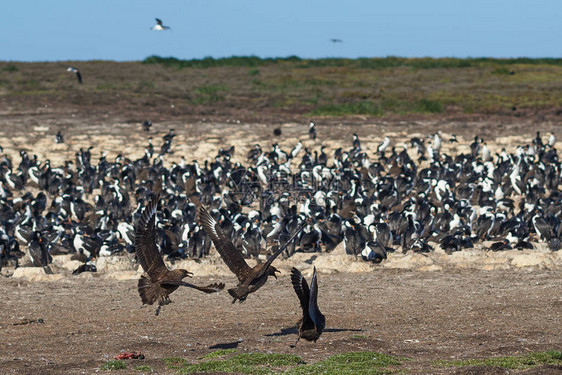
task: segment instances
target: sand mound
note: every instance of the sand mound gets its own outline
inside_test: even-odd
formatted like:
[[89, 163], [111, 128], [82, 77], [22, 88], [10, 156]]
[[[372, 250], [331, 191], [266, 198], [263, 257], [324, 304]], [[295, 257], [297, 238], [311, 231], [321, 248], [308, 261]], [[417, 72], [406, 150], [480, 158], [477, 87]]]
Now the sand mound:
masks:
[[[480, 248], [465, 250], [448, 254], [439, 248], [429, 253], [423, 254], [409, 252], [405, 254], [397, 252], [388, 254], [388, 259], [379, 264], [373, 264], [344, 253], [342, 243], [332, 253], [297, 253], [287, 259], [277, 259], [274, 264], [284, 275], [288, 275], [292, 267], [298, 267], [308, 278], [311, 274], [314, 265], [320, 273], [367, 273], [379, 268], [424, 271], [439, 271], [449, 269], [503, 270], [514, 269], [562, 269], [562, 251], [554, 252], [538, 243], [535, 250], [511, 250], [499, 252], [486, 251]], [[20, 267], [13, 271], [12, 277], [29, 281], [57, 281], [67, 277], [95, 278], [99, 277], [126, 280], [138, 278], [143, 271], [130, 255], [101, 257], [92, 262], [97, 266], [98, 273], [83, 273], [79, 275], [72, 275], [72, 271], [80, 266], [81, 262], [70, 260], [70, 255], [54, 256], [52, 268], [55, 274], [47, 275], [42, 268], [32, 267]], [[216, 253], [204, 259], [166, 262], [171, 269], [180, 268], [186, 269], [194, 273], [194, 277], [212, 277], [221, 278], [234, 276]], [[256, 260], [249, 259], [247, 263], [251, 266], [256, 265]]]

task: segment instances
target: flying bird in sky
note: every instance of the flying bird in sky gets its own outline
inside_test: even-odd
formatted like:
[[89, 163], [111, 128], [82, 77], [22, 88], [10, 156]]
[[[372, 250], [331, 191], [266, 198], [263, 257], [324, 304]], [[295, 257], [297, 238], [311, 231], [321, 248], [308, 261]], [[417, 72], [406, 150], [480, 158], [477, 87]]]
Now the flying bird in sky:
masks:
[[75, 73], [78, 81], [81, 85], [83, 83], [82, 78], [82, 76], [80, 72], [77, 68], [70, 66], [66, 69], [68, 72]]
[[303, 228], [302, 226], [297, 230], [287, 242], [273, 253], [265, 263], [258, 264], [252, 268], [249, 267], [239, 250], [236, 249], [232, 242], [215, 220], [203, 206], [200, 207], [200, 217], [204, 230], [214, 243], [215, 247], [230, 270], [237, 276], [239, 283], [236, 288], [228, 289], [229, 294], [234, 298], [233, 303], [237, 301], [244, 302], [248, 295], [256, 291], [265, 284], [269, 276], [274, 276], [276, 279], [276, 273], [281, 272], [271, 265], [271, 264], [285, 249], [295, 238]]
[[337, 38], [333, 38], [329, 40], [333, 43], [343, 43], [343, 40]]
[[148, 277], [143, 275], [139, 280], [138, 285], [138, 290], [143, 304], [151, 305], [158, 301], [158, 307], [155, 313], [157, 316], [162, 306], [171, 303], [169, 295], [180, 286], [190, 287], [209, 294], [218, 292], [226, 286], [222, 283], [216, 283], [203, 287], [198, 286], [182, 281], [185, 277], [190, 277], [192, 273], [182, 269], [168, 270], [156, 245], [156, 234], [155, 225], [156, 211], [159, 199], [159, 194], [148, 203], [137, 223], [135, 229], [135, 248], [138, 260]]
[[300, 271], [293, 267], [291, 271], [291, 280], [295, 291], [299, 299], [303, 312], [303, 316], [297, 324], [298, 336], [295, 347], [301, 337], [302, 338], [308, 341], [315, 341], [319, 338], [325, 327], [325, 318], [318, 308], [317, 301], [318, 289], [316, 268], [314, 267], [310, 288]]
[[171, 28], [168, 26], [163, 25], [163, 21], [158, 18], [155, 18], [157, 24], [150, 29], [156, 31], [161, 31], [166, 30]]

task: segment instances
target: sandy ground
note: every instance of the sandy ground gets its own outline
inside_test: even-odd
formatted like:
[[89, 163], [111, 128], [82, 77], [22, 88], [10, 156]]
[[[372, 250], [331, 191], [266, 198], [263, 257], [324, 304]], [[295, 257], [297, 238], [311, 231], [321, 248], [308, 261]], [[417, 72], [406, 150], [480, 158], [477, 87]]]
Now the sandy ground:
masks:
[[[315, 362], [337, 353], [368, 350], [410, 358], [399, 367], [407, 373], [452, 373], [454, 369], [434, 367], [431, 362], [438, 359], [464, 359], [523, 354], [530, 352], [562, 348], [561, 324], [562, 300], [560, 271], [530, 269], [513, 271], [450, 270], [446, 272], [425, 272], [379, 268], [367, 273], [336, 273], [319, 275], [319, 304], [327, 319], [327, 329], [317, 343], [300, 342], [296, 349], [290, 347], [296, 337], [293, 327], [298, 318], [299, 308], [286, 271], [278, 280], [272, 279], [244, 303], [232, 305], [228, 294], [207, 295], [183, 288], [172, 295], [174, 303], [165, 307], [158, 317], [152, 307], [141, 309], [135, 280], [120, 281], [90, 274], [85, 274], [48, 283], [31, 283], [14, 279], [1, 279], [0, 292], [3, 296], [0, 324], [0, 374], [87, 374], [96, 372], [104, 363], [122, 351], [141, 351], [147, 359], [135, 362], [119, 374], [140, 373], [131, 369], [138, 364], [149, 365], [160, 374], [175, 373], [164, 365], [163, 358], [180, 357], [193, 361], [219, 348], [235, 348], [240, 352], [295, 353], [308, 362]], [[194, 280], [200, 283], [223, 281], [230, 285], [235, 283], [234, 277], [202, 278], [196, 276]], [[561, 369], [544, 367], [540, 373], [555, 373]], [[21, 324], [41, 318], [42, 323]]]
[[[156, 153], [160, 150], [163, 135], [173, 128], [177, 134], [172, 146], [173, 154], [166, 156], [165, 163], [178, 162], [183, 155], [187, 161], [213, 159], [219, 149], [235, 145], [236, 151], [232, 160], [246, 163], [247, 152], [258, 142], [264, 150], [269, 150], [272, 144], [277, 143], [288, 152], [301, 140], [305, 148], [318, 152], [323, 144], [328, 152], [340, 147], [351, 149], [352, 133], [359, 134], [362, 148], [371, 155], [375, 153], [378, 145], [387, 134], [391, 140], [391, 147], [396, 146], [399, 152], [411, 137], [425, 138], [438, 131], [442, 132], [443, 144], [442, 151], [451, 154], [470, 152], [469, 146], [476, 134], [485, 139], [492, 154], [506, 148], [508, 152], [514, 152], [517, 145], [529, 144], [538, 130], [545, 135], [549, 131], [558, 132], [558, 122], [540, 122], [535, 119], [518, 120], [507, 119], [464, 120], [460, 119], [426, 120], [422, 118], [400, 121], [394, 120], [364, 121], [359, 117], [343, 122], [331, 119], [316, 120], [318, 137], [316, 141], [308, 139], [308, 123], [285, 123], [280, 119], [274, 123], [244, 123], [234, 118], [217, 122], [215, 118], [202, 118], [195, 122], [179, 120], [158, 123], [154, 123], [149, 133], [143, 132], [141, 122], [126, 121], [127, 116], [119, 117], [77, 115], [72, 113], [59, 113], [50, 108], [37, 108], [36, 110], [17, 115], [0, 113], [0, 144], [7, 155], [19, 162], [19, 151], [23, 150], [43, 161], [48, 158], [52, 165], [60, 165], [66, 160], [74, 160], [76, 152], [81, 148], [86, 149], [92, 146], [92, 161], [97, 162], [99, 156], [105, 152], [111, 161], [119, 152], [133, 160], [143, 156], [148, 137], [152, 137]], [[56, 144], [53, 138], [60, 129], [64, 135], [66, 143]], [[451, 144], [447, 140], [455, 133], [459, 142]], [[272, 134], [275, 128], [281, 128], [282, 134], [279, 138]], [[415, 159], [415, 150], [408, 150]]]

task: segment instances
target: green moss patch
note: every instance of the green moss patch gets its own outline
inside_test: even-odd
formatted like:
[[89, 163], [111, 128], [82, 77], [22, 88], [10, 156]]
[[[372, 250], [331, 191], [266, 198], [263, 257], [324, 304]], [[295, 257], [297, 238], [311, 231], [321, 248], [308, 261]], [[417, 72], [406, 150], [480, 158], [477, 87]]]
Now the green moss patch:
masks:
[[236, 349], [220, 349], [208, 354], [203, 357], [205, 359], [212, 359], [224, 356], [235, 353], [238, 350]]
[[148, 372], [152, 372], [153, 370], [151, 366], [145, 365], [138, 365], [140, 366], [135, 366], [133, 369], [137, 371]]
[[[384, 374], [394, 371], [393, 367], [400, 365], [400, 361], [396, 357], [374, 352], [365, 351], [340, 354], [332, 356], [322, 361], [307, 365], [299, 356], [287, 354], [246, 353], [233, 355], [227, 358], [212, 360], [206, 360], [196, 364], [192, 364], [176, 359], [167, 360], [168, 366], [177, 369], [181, 374], [223, 372], [228, 373], [259, 374], [287, 374], [291, 375], [306, 374], [360, 374]], [[230, 354], [234, 351], [230, 350], [220, 350], [212, 353], [203, 358], [208, 359]]]
[[184, 363], [178, 371], [182, 374], [219, 372], [233, 373], [254, 374], [267, 374], [280, 372], [285, 368], [289, 366], [294, 366], [304, 362], [300, 357], [293, 355], [283, 354], [247, 353], [242, 354], [238, 354], [222, 360], [215, 360], [205, 361], [195, 364], [190, 364]]
[[498, 357], [482, 359], [456, 360], [449, 361], [443, 360], [435, 361], [434, 365], [442, 367], [454, 367], [477, 366], [499, 367], [509, 369], [523, 369], [535, 366], [544, 365], [562, 365], [562, 352], [553, 350], [550, 351], [530, 353], [522, 356], [514, 356]]
[[102, 366], [101, 365], [101, 370], [108, 371], [126, 369], [127, 365], [124, 361], [118, 360], [111, 360], [107, 362]]
[[287, 372], [290, 374], [324, 374], [328, 375], [345, 374], [350, 374], [367, 375], [388, 373], [392, 371], [389, 367], [398, 366], [401, 362], [395, 357], [375, 352], [365, 351], [363, 352], [353, 352], [335, 355], [324, 360], [313, 364], [300, 366], [294, 368]]

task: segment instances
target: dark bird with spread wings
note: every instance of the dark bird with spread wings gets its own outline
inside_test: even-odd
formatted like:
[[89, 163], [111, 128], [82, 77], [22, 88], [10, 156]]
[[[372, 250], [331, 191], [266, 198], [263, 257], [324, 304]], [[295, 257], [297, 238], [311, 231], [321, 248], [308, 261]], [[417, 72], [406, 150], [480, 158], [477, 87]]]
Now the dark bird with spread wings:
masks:
[[301, 337], [302, 338], [308, 341], [315, 341], [319, 338], [325, 327], [325, 318], [318, 308], [317, 301], [318, 289], [316, 268], [314, 268], [310, 289], [306, 281], [300, 271], [293, 267], [291, 271], [291, 280], [295, 291], [299, 299], [303, 312], [303, 317], [297, 322], [298, 336], [295, 347]]
[[225, 288], [223, 283], [218, 284], [216, 283], [203, 287], [198, 286], [182, 281], [185, 277], [190, 277], [191, 272], [181, 269], [169, 270], [166, 266], [156, 246], [156, 239], [155, 220], [157, 207], [159, 199], [158, 194], [146, 207], [136, 225], [135, 230], [135, 248], [138, 260], [148, 277], [144, 275], [139, 279], [138, 286], [138, 290], [143, 304], [153, 305], [157, 301], [159, 306], [156, 311], [157, 316], [162, 306], [172, 302], [168, 296], [180, 286], [190, 287], [206, 293], [215, 293]]
[[249, 294], [256, 291], [265, 284], [269, 276], [275, 276], [280, 271], [270, 264], [282, 253], [288, 244], [292, 242], [302, 229], [302, 227], [298, 229], [288, 241], [271, 255], [265, 263], [258, 264], [252, 268], [248, 266], [242, 255], [235, 247], [232, 242], [215, 220], [203, 206], [200, 207], [200, 217], [203, 228], [214, 244], [217, 250], [228, 267], [237, 277], [239, 282], [236, 288], [228, 289], [229, 294], [234, 298], [233, 303], [237, 300], [242, 303]]

